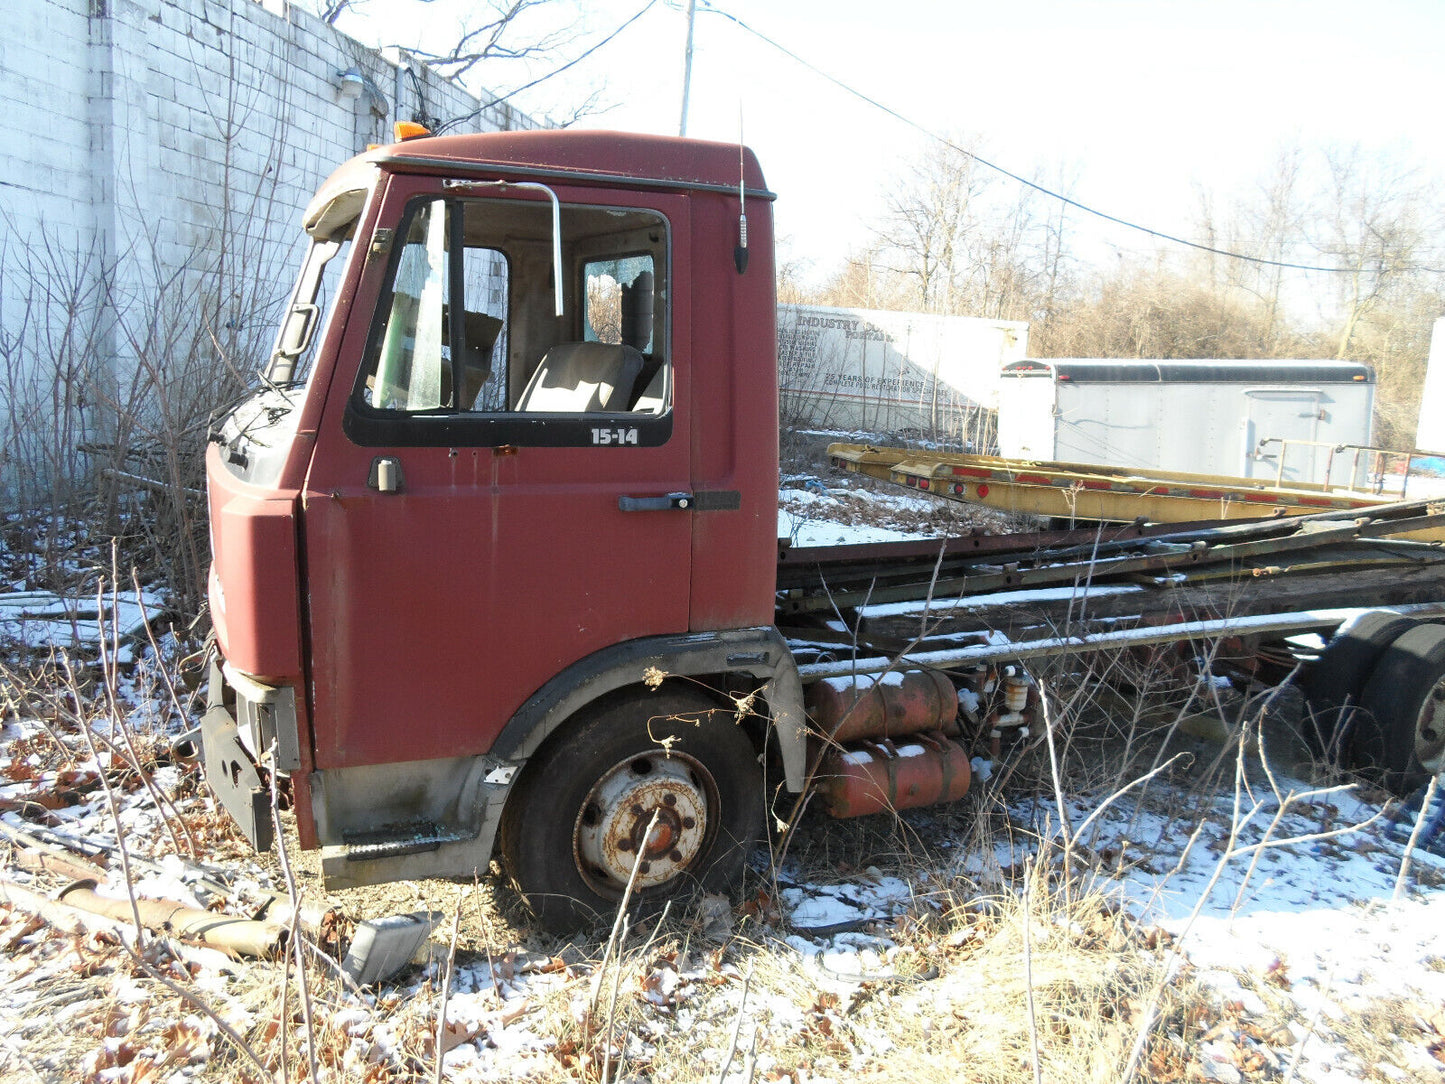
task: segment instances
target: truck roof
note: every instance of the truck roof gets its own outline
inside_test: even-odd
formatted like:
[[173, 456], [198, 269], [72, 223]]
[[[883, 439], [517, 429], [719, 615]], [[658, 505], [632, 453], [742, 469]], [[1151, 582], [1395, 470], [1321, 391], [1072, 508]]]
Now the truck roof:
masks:
[[741, 181], [749, 198], [773, 199], [754, 153], [743, 146], [690, 139], [610, 131], [560, 129], [426, 136], [373, 149], [341, 166], [320, 188], [325, 193], [362, 185], [349, 182], [377, 165], [398, 172], [447, 172], [455, 174], [537, 178], [593, 179], [602, 183], [622, 181], [635, 186], [695, 189], [737, 193]]
[[1153, 382], [1158, 383], [1374, 383], [1374, 374], [1368, 365], [1347, 361], [1276, 359], [1025, 359], [1007, 364], [1001, 370], [1003, 377], [1047, 377], [1058, 381], [1098, 383]]

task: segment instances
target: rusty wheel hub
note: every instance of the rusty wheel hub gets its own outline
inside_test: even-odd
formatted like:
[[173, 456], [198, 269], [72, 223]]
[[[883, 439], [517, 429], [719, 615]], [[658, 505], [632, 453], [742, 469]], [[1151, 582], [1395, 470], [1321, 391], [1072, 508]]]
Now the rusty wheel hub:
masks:
[[624, 760], [604, 774], [590, 792], [579, 815], [574, 836], [574, 850], [580, 872], [601, 892], [619, 896], [637, 864], [637, 889], [661, 884], [684, 872], [704, 849], [709, 829], [708, 809], [715, 807], [717, 791], [710, 774], [694, 759], [674, 752], [668, 756], [649, 754]]
[[1420, 763], [1428, 772], [1437, 772], [1445, 768], [1445, 678], [1441, 678], [1425, 697], [1416, 721], [1415, 736], [1415, 752]]

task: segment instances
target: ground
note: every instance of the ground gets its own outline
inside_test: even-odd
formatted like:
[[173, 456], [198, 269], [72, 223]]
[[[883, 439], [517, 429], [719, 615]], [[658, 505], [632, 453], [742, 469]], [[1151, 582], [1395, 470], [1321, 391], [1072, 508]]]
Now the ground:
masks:
[[[1144, 659], [1130, 681], [1099, 692], [1084, 661], [1041, 675], [1054, 705], [1053, 728], [1026, 748], [976, 762], [971, 795], [955, 805], [839, 822], [806, 807], [759, 850], [737, 895], [691, 899], [626, 929], [596, 928], [565, 942], [538, 932], [496, 872], [475, 884], [409, 883], [326, 896], [314, 861], [286, 830], [284, 855], [257, 859], [215, 810], [193, 768], [172, 761], [167, 741], [193, 712], [174, 673], [183, 650], [174, 636], [135, 639], [119, 659], [93, 635], [67, 668], [36, 650], [44, 616], [6, 626], [0, 813], [6, 827], [84, 862], [66, 843], [96, 855], [94, 877], [119, 904], [119, 918], [79, 926], [70, 908], [45, 901], [78, 877], [70, 866], [38, 868], [33, 847], [16, 842], [0, 881], [0, 1079], [48, 1081], [235, 1080], [434, 1080], [456, 1080], [1041, 1080], [1440, 1081], [1445, 1070], [1445, 864], [1426, 825], [1411, 850], [1416, 809], [1316, 769], [1293, 734], [1299, 703], [1291, 690], [1228, 687], [1203, 672], [1195, 688], [1155, 676]], [[147, 935], [135, 953], [132, 894], [241, 914], [267, 889], [293, 894], [330, 915], [305, 941], [303, 987], [290, 953], [285, 960], [238, 957]], [[864, 493], [802, 462], [784, 478], [779, 527], [798, 544], [939, 532], [957, 521], [925, 499]], [[439, 917], [423, 961], [374, 986], [355, 988], [337, 965], [356, 922], [418, 911]]]

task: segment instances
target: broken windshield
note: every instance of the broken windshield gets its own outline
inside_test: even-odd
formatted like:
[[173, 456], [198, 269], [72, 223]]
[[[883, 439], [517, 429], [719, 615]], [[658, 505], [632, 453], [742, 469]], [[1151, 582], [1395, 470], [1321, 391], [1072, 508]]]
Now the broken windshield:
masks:
[[269, 361], [261, 375], [267, 384], [283, 388], [304, 384], [310, 375], [323, 325], [323, 312], [329, 317], [357, 223], [369, 189], [347, 189], [309, 212], [306, 229], [311, 241], [280, 325]]
[[284, 387], [304, 384], [310, 375], [320, 337], [323, 311], [328, 313], [334, 302], [338, 281], [347, 260], [335, 258], [350, 249], [350, 238], [340, 240], [313, 240], [310, 246], [282, 320], [269, 362], [263, 372], [264, 379], [273, 386]]

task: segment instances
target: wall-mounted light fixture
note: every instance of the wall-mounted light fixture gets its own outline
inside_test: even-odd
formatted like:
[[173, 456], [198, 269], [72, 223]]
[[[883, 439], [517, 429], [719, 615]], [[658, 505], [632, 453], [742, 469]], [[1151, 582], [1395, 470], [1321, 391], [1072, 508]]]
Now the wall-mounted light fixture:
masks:
[[335, 73], [334, 79], [340, 98], [344, 100], [355, 100], [365, 95], [373, 112], [380, 117], [386, 117], [390, 110], [386, 97], [372, 80], [356, 66]]
[[365, 87], [365, 77], [355, 68], [336, 73], [336, 78], [340, 97], [344, 99], [355, 99], [361, 96]]

